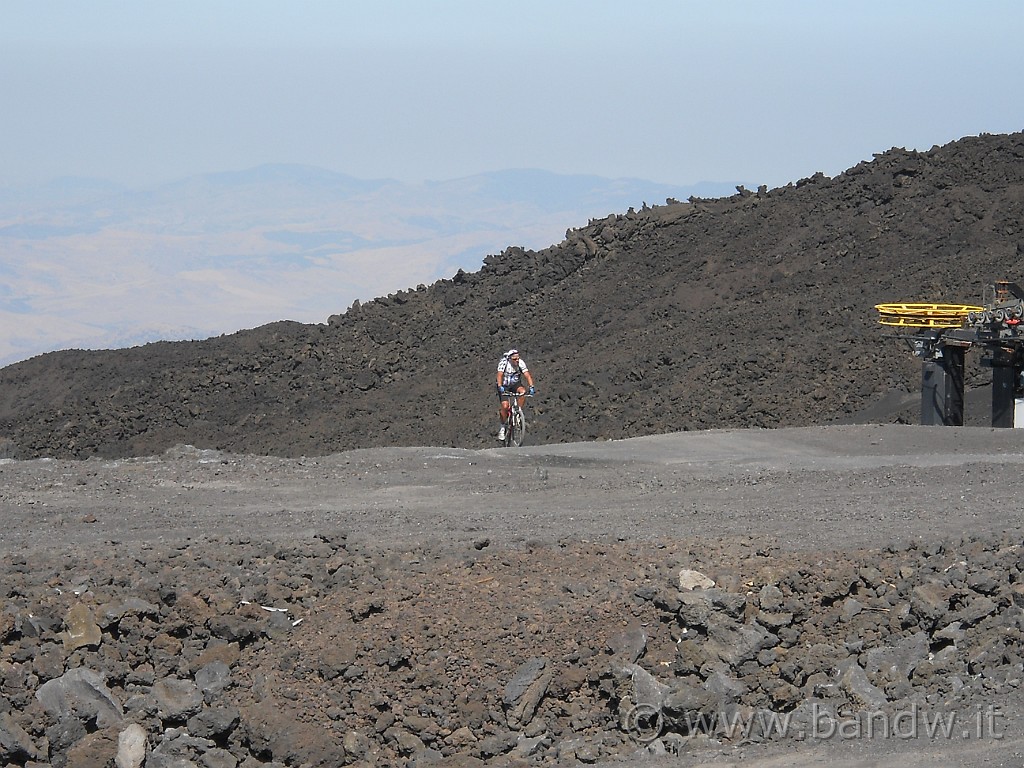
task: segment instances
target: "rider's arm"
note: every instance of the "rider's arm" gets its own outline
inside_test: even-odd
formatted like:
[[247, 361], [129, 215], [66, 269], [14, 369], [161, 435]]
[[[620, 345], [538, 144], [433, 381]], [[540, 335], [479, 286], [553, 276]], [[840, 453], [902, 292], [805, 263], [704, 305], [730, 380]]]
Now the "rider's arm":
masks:
[[532, 376], [528, 370], [523, 372], [524, 376], [528, 383], [530, 387], [534, 387], [534, 382]]

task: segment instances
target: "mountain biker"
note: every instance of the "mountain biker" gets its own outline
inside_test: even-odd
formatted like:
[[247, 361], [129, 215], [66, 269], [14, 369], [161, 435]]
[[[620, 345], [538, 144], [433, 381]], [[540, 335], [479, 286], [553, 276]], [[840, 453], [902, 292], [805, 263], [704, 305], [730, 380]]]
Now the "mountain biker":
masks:
[[519, 395], [519, 404], [522, 408], [527, 390], [521, 382], [524, 378], [529, 387], [529, 394], [535, 394], [534, 381], [525, 361], [521, 359], [519, 351], [514, 348], [504, 353], [498, 364], [496, 376], [497, 393], [499, 398], [499, 412], [501, 424], [497, 439], [501, 441], [505, 439], [505, 424], [508, 418], [510, 406], [510, 399], [502, 396], [513, 392]]

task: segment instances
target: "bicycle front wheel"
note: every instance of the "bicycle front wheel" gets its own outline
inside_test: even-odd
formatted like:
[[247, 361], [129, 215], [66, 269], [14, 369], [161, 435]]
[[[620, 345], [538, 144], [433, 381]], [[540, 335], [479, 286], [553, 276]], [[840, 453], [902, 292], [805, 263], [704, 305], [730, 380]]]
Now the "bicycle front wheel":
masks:
[[521, 446], [525, 437], [526, 427], [526, 421], [523, 411], [519, 408], [515, 408], [512, 415], [511, 426], [510, 445], [517, 447]]

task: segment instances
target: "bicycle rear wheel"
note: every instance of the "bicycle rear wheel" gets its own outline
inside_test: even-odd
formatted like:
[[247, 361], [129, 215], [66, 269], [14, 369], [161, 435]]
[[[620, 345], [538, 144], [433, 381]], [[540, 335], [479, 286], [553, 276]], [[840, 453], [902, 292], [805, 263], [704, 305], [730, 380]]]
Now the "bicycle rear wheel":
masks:
[[509, 441], [512, 446], [517, 447], [521, 446], [525, 437], [526, 429], [526, 424], [525, 417], [522, 410], [517, 407], [513, 409], [511, 420], [511, 427], [509, 431]]

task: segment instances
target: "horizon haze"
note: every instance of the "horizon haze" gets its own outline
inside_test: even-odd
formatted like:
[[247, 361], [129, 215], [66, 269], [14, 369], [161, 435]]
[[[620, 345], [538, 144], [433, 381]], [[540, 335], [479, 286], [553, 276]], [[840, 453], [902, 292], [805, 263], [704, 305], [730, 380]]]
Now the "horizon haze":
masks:
[[122, 348], [154, 341], [202, 339], [283, 320], [320, 324], [354, 304], [454, 275], [460, 269], [476, 271], [486, 257], [513, 245], [536, 250], [561, 242], [566, 231], [598, 218], [674, 198], [729, 194], [735, 186], [710, 183], [679, 188], [640, 180], [558, 175], [535, 170], [507, 171], [416, 185], [386, 179], [366, 180], [307, 166], [268, 165], [239, 172], [202, 175], [140, 189], [100, 180], [66, 179], [35, 187], [0, 190], [0, 367], [56, 349]]

